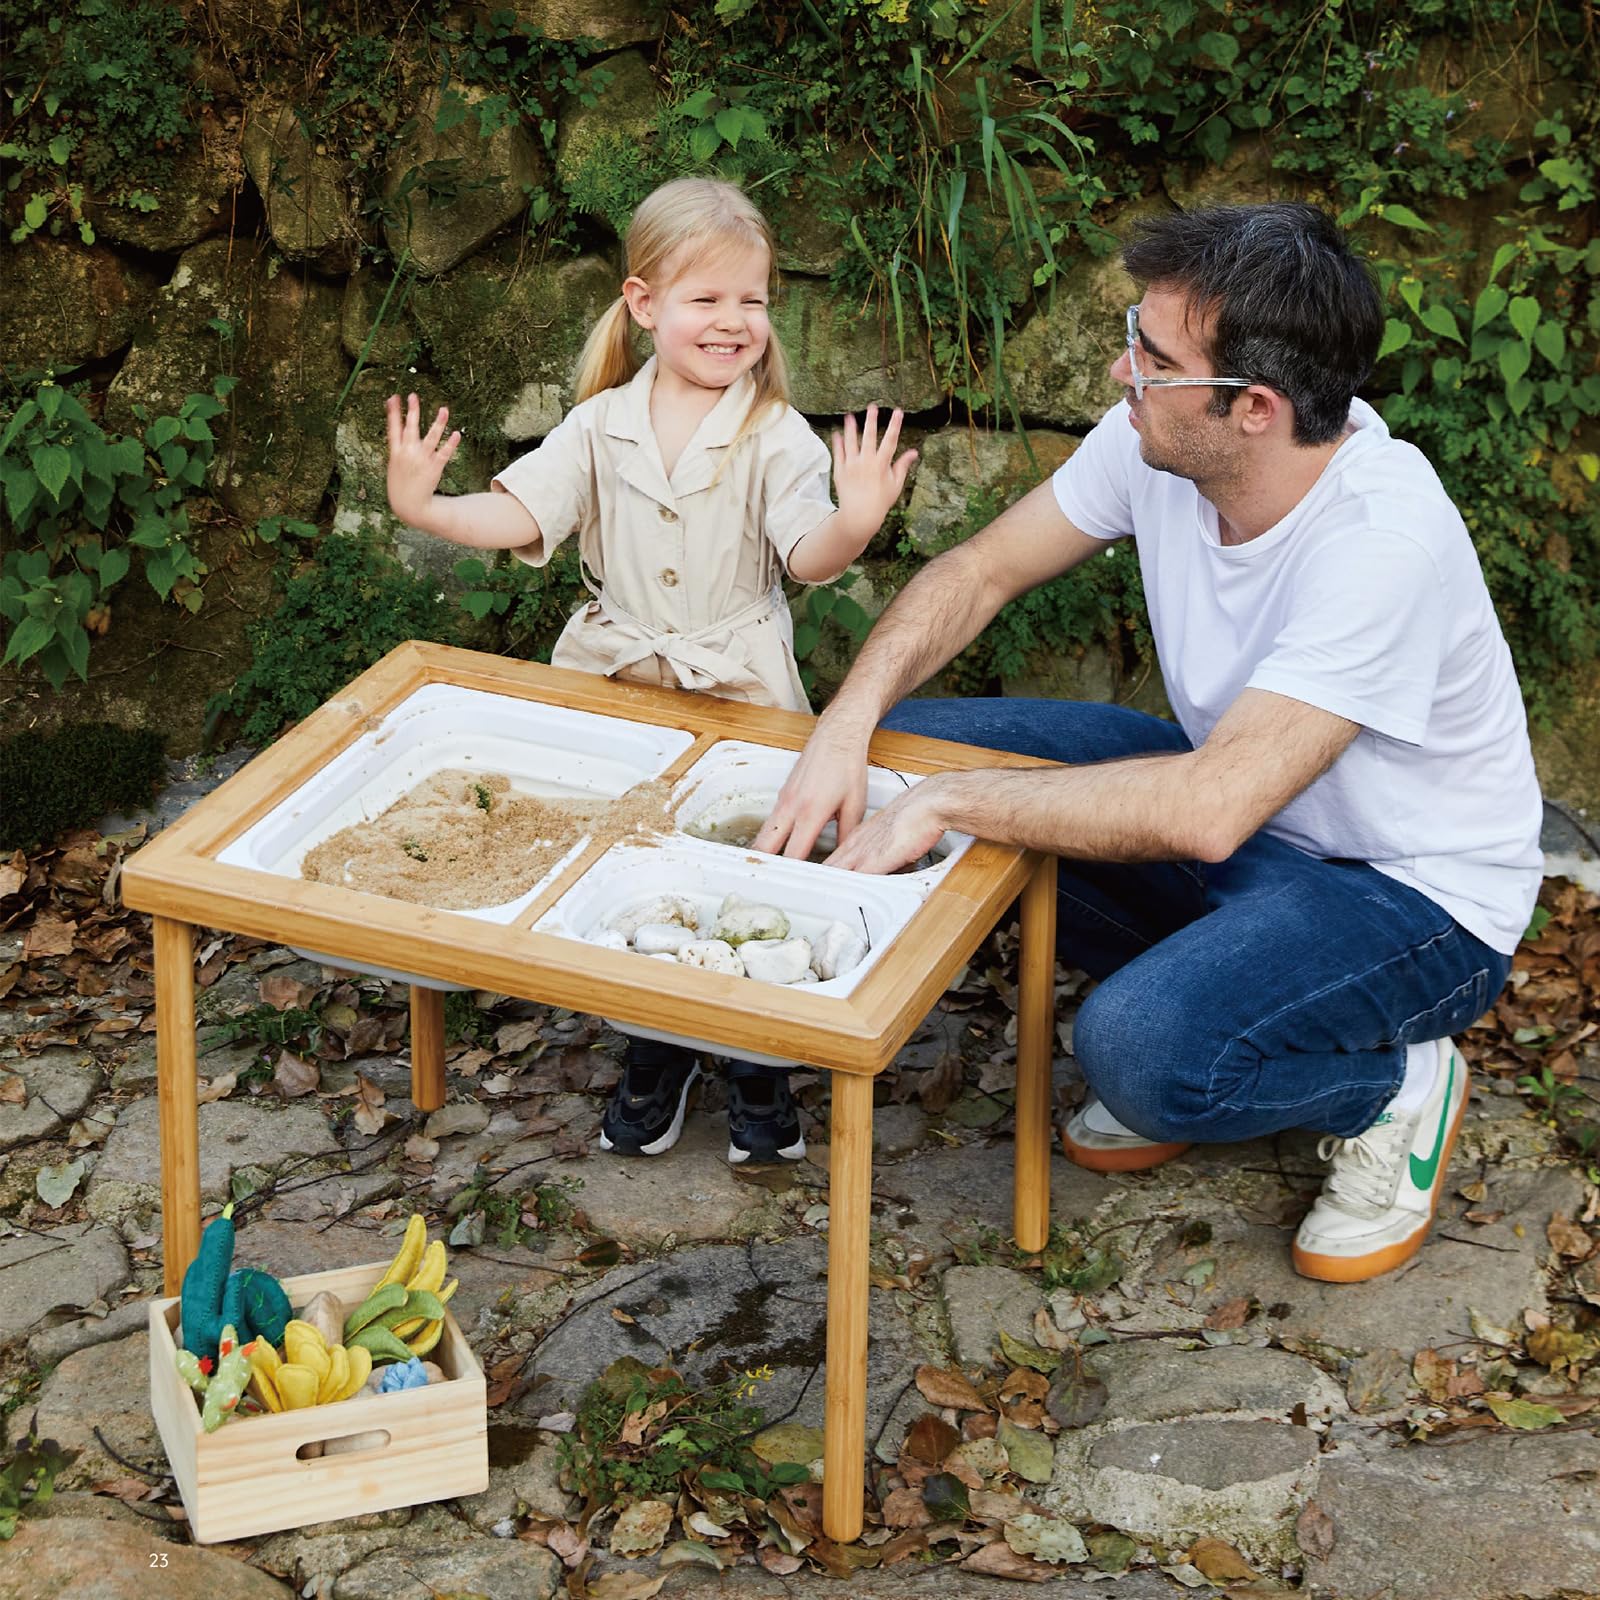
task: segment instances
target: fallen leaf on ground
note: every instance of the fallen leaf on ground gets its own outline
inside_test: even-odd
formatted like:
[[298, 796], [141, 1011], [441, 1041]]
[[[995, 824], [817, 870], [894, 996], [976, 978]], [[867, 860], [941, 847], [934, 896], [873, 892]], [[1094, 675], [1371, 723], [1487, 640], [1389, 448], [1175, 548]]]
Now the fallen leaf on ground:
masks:
[[39, 1198], [45, 1205], [54, 1209], [64, 1205], [74, 1193], [85, 1172], [85, 1163], [79, 1159], [58, 1165], [41, 1167], [36, 1175], [35, 1187]]
[[1541, 1429], [1561, 1422], [1564, 1415], [1554, 1407], [1518, 1398], [1502, 1398], [1490, 1396], [1485, 1400], [1488, 1407], [1502, 1424], [1515, 1429], [1528, 1431]]
[[1088, 1551], [1076, 1526], [1065, 1519], [1026, 1513], [1007, 1523], [1003, 1529], [1004, 1541], [1017, 1554], [1034, 1556], [1047, 1563], [1078, 1562], [1088, 1559]]
[[390, 1114], [384, 1109], [385, 1093], [377, 1084], [363, 1075], [357, 1074], [356, 1105], [353, 1120], [358, 1130], [369, 1136], [379, 1133]]
[[640, 1573], [617, 1573], [613, 1572], [591, 1581], [587, 1585], [588, 1600], [652, 1600], [667, 1582], [667, 1575], [650, 1576]]
[[317, 994], [317, 988], [285, 974], [270, 973], [259, 980], [259, 995], [262, 1003], [280, 1012], [292, 1009], [307, 1009], [310, 1002]]
[[1054, 1447], [1050, 1440], [1037, 1432], [1018, 1428], [1008, 1420], [1002, 1420], [995, 1436], [1006, 1449], [1012, 1472], [1026, 1481], [1034, 1483], [1048, 1483], [1052, 1476], [1054, 1461]]
[[0, 1074], [0, 1104], [11, 1104], [24, 1107], [27, 1102], [27, 1090], [25, 1080], [18, 1074]]
[[1202, 1537], [1196, 1541], [1187, 1553], [1187, 1560], [1213, 1582], [1256, 1581], [1260, 1576], [1231, 1544], [1216, 1537]]
[[222, 1099], [231, 1094], [237, 1083], [237, 1072], [230, 1072], [201, 1083], [196, 1094], [197, 1104], [208, 1104]]
[[623, 1509], [612, 1530], [609, 1545], [613, 1554], [626, 1556], [652, 1554], [662, 1546], [674, 1516], [674, 1507], [666, 1502], [657, 1500], [636, 1500]]
[[900, 1488], [890, 1492], [883, 1500], [881, 1509], [885, 1526], [895, 1529], [912, 1529], [927, 1526], [934, 1520], [933, 1514], [926, 1504], [922, 1493], [912, 1488]]
[[1580, 1261], [1586, 1259], [1595, 1247], [1595, 1241], [1580, 1227], [1564, 1214], [1558, 1212], [1553, 1215], [1546, 1229], [1548, 1241], [1558, 1254], [1569, 1260]]
[[903, 1448], [904, 1452], [915, 1459], [931, 1465], [940, 1464], [962, 1441], [957, 1429], [935, 1414], [925, 1413], [909, 1428]]
[[779, 1549], [776, 1545], [764, 1546], [757, 1551], [757, 1560], [764, 1570], [778, 1576], [787, 1576], [799, 1571], [804, 1564], [802, 1559]]
[[1007, 1361], [1014, 1367], [1027, 1367], [1040, 1374], [1051, 1374], [1058, 1368], [1062, 1359], [1059, 1351], [1042, 1349], [1017, 1339], [1002, 1328], [998, 1330], [998, 1339], [1002, 1353]]
[[963, 1410], [986, 1411], [990, 1409], [967, 1378], [956, 1369], [922, 1365], [915, 1370], [915, 1383], [923, 1398], [933, 1405]]
[[76, 924], [42, 913], [37, 916], [24, 937], [22, 956], [24, 963], [30, 963], [44, 957], [68, 955], [73, 947]]
[[278, 1094], [285, 1099], [299, 1097], [314, 1091], [320, 1083], [320, 1068], [317, 1064], [284, 1049], [280, 1054], [274, 1070], [274, 1087]]
[[983, 1547], [960, 1563], [962, 1569], [987, 1575], [1028, 1582], [1045, 1582], [1057, 1576], [1052, 1567], [1015, 1551], [1001, 1538]]
[[1312, 1559], [1326, 1561], [1331, 1554], [1336, 1542], [1336, 1527], [1332, 1518], [1314, 1501], [1308, 1500], [1297, 1518], [1295, 1529], [1296, 1539], [1301, 1551]]

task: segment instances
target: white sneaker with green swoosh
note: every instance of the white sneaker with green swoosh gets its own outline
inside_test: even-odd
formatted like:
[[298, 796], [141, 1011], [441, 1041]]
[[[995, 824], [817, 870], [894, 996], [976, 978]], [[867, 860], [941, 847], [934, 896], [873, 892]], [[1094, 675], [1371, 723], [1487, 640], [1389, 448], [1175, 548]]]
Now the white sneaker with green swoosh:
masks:
[[1471, 1086], [1466, 1066], [1451, 1040], [1438, 1040], [1439, 1062], [1432, 1090], [1420, 1105], [1398, 1112], [1389, 1107], [1361, 1134], [1349, 1139], [1325, 1138], [1318, 1146], [1319, 1157], [1333, 1164], [1320, 1196], [1298, 1230], [1293, 1252], [1294, 1266], [1304, 1276], [1331, 1282], [1360, 1282], [1386, 1273], [1410, 1258], [1422, 1244], [1431, 1225]]

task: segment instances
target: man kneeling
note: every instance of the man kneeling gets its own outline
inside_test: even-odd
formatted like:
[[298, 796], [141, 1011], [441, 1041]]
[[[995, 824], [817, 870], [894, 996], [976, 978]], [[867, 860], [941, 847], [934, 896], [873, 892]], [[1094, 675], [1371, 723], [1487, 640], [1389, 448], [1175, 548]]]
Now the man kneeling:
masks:
[[[887, 609], [813, 735], [756, 845], [802, 857], [830, 817], [841, 825], [835, 865], [882, 873], [917, 859], [947, 828], [1059, 854], [1061, 950], [1100, 981], [1075, 1023], [1075, 1051], [1093, 1093], [1062, 1135], [1070, 1159], [1101, 1172], [1146, 1169], [1198, 1142], [1236, 1141], [1301, 1127], [1319, 1130], [1330, 1173], [1294, 1244], [1295, 1266], [1311, 1278], [1356, 1282], [1390, 1270], [1418, 1250], [1430, 1226], [1470, 1087], [1451, 1038], [1488, 1008], [1504, 981], [1540, 884], [1540, 802], [1514, 670], [1467, 531], [1429, 462], [1355, 395], [1374, 363], [1384, 317], [1370, 278], [1330, 219], [1309, 206], [1278, 204], [1190, 213], [1145, 224], [1124, 258], [1144, 290], [1111, 373], [1127, 392], [1059, 471], [970, 540], [930, 562]], [[1175, 725], [1119, 706], [1013, 699], [897, 702], [951, 660], [1010, 600], [1101, 553], [1132, 536]], [[883, 726], [1048, 758], [1061, 769], [936, 774], [863, 823], [867, 743]]]

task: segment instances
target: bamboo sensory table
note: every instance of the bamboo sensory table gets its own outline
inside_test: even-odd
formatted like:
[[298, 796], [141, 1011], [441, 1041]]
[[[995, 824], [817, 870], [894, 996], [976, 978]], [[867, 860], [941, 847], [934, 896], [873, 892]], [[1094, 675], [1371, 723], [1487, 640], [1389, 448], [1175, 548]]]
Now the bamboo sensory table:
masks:
[[[429, 685], [447, 685], [681, 731], [694, 740], [659, 776], [675, 781], [719, 741], [736, 740], [797, 752], [815, 726], [812, 717], [412, 641], [402, 644], [137, 852], [121, 876], [125, 904], [153, 915], [165, 1288], [175, 1295], [200, 1243], [200, 1199], [194, 993], [194, 931], [197, 926], [241, 933], [320, 952], [343, 961], [500, 993], [812, 1064], [832, 1074], [825, 1397], [824, 1528], [836, 1542], [858, 1537], [863, 1514], [873, 1078], [889, 1064], [1012, 900], [1022, 897], [1014, 1193], [1014, 1236], [1024, 1251], [1043, 1248], [1048, 1228], [1056, 861], [1037, 852], [975, 839], [943, 875], [849, 995], [833, 997], [680, 966], [665, 980], [662, 963], [533, 929], [533, 925], [605, 852], [595, 843], [567, 865], [509, 925], [221, 862], [218, 855], [411, 695]], [[871, 743], [872, 764], [910, 773], [1043, 762], [911, 735], [878, 732]], [[423, 1111], [445, 1102], [443, 991], [411, 985], [412, 1100]]]

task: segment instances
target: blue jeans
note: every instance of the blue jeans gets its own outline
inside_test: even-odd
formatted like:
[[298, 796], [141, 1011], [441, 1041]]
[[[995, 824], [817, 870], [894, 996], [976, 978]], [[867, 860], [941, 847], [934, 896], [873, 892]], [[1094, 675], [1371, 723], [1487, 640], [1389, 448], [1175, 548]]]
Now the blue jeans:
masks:
[[[1228, 1142], [1304, 1127], [1349, 1138], [1370, 1126], [1405, 1076], [1405, 1044], [1453, 1035], [1484, 1014], [1506, 979], [1512, 961], [1475, 938], [1428, 897], [1358, 861], [1319, 859], [1260, 831], [1223, 863], [1059, 863], [1058, 946], [1062, 955], [1100, 980], [1075, 1021], [1074, 1052], [1092, 1089], [1121, 1122], [1152, 1141]], [[1087, 763], [1192, 748], [1179, 727], [1122, 706], [1024, 699], [906, 700], [884, 719], [884, 727], [1070, 763]]]

